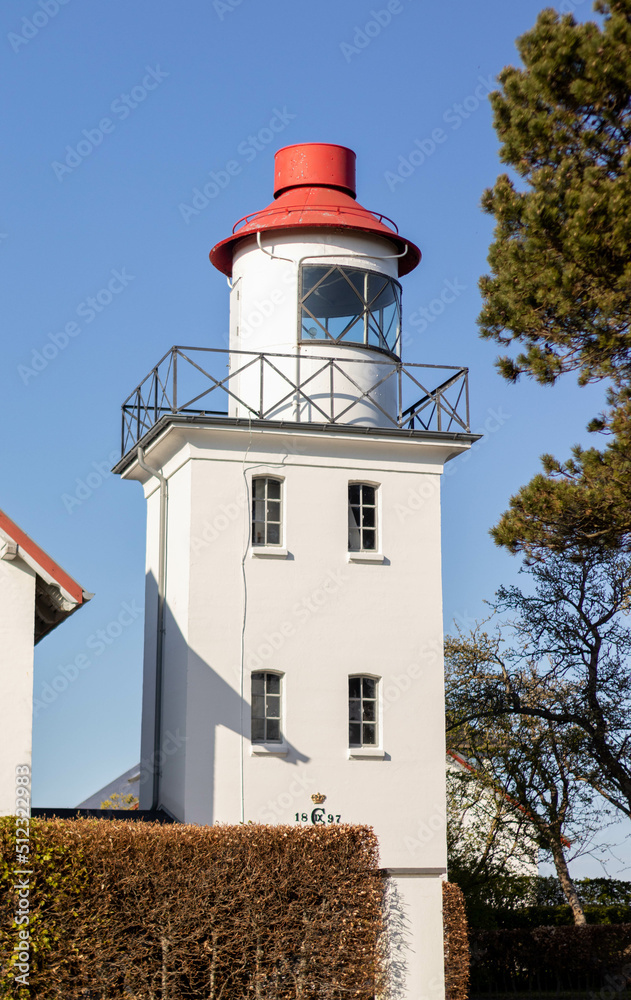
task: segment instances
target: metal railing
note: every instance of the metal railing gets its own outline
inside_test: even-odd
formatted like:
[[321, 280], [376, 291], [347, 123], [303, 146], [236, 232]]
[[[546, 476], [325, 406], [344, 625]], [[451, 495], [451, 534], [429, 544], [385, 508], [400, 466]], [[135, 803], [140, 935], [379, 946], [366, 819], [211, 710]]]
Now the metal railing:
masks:
[[[292, 422], [301, 421], [301, 408], [308, 407], [310, 422], [338, 424], [363, 424], [360, 406], [367, 403], [383, 416], [383, 426], [450, 433], [469, 431], [468, 369], [451, 366], [405, 364], [386, 357], [381, 362], [375, 354], [367, 359], [292, 354], [266, 353], [210, 348], [174, 346], [166, 353], [122, 404], [122, 455], [126, 455], [165, 414], [227, 416], [229, 404], [255, 419], [279, 419], [278, 413], [293, 405]], [[383, 407], [385, 386], [396, 392], [396, 411], [394, 415]], [[367, 386], [361, 383], [361, 365], [377, 369], [377, 377]], [[437, 386], [432, 384], [439, 372], [446, 373]], [[287, 359], [292, 363], [293, 375], [289, 375]], [[243, 392], [244, 380], [249, 388]]]

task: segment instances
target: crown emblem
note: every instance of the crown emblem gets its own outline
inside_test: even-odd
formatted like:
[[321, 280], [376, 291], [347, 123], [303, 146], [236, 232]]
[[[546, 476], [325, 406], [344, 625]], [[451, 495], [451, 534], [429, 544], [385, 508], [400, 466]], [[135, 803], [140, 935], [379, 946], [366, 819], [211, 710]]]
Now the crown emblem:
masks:
[[319, 793], [315, 793], [311, 795], [311, 799], [314, 804], [320, 805], [324, 803], [326, 799], [326, 795]]

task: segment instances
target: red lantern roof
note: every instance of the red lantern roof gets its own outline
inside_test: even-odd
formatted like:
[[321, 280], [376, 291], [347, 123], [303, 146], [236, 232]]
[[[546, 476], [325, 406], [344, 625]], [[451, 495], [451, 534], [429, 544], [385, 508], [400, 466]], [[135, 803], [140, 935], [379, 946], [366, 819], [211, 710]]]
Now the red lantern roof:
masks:
[[275, 154], [275, 200], [267, 208], [240, 219], [233, 228], [233, 234], [215, 245], [209, 255], [214, 267], [231, 277], [234, 252], [239, 241], [256, 233], [303, 228], [321, 228], [369, 233], [387, 238], [401, 255], [398, 262], [398, 272], [400, 277], [415, 268], [421, 259], [421, 252], [414, 244], [401, 237], [395, 224], [384, 215], [367, 210], [356, 201], [355, 182], [355, 153], [346, 147], [322, 143], [305, 143], [282, 148]]

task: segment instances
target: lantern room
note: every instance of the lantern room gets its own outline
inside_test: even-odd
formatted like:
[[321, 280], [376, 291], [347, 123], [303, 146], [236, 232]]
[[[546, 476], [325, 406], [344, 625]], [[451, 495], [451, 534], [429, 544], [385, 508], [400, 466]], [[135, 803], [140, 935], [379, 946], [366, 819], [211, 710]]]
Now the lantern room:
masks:
[[[276, 153], [274, 201], [266, 208], [238, 221], [231, 236], [217, 244], [210, 253], [211, 262], [230, 278], [230, 332], [231, 370], [239, 369], [241, 352], [275, 352], [277, 373], [269, 373], [265, 407], [275, 419], [318, 420], [318, 407], [330, 396], [339, 413], [349, 408], [348, 421], [381, 426], [396, 414], [395, 367], [401, 355], [401, 285], [398, 279], [418, 265], [421, 254], [415, 245], [401, 237], [394, 223], [377, 213], [364, 209], [355, 199], [355, 152], [343, 146], [320, 143], [307, 143], [283, 148]], [[242, 372], [230, 415], [244, 416], [261, 389], [253, 372]], [[296, 378], [296, 364], [301, 364], [299, 384], [308, 384], [313, 403], [283, 393], [283, 381]], [[331, 394], [330, 365], [323, 367], [333, 356], [337, 362], [337, 390]]]

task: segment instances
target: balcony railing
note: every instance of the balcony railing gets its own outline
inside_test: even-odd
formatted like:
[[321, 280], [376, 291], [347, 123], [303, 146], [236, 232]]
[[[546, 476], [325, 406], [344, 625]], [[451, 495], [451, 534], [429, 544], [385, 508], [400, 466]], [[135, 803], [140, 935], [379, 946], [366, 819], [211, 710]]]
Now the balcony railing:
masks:
[[[373, 425], [374, 421], [363, 420], [362, 406], [372, 406], [382, 426], [449, 433], [469, 431], [468, 369], [451, 366], [404, 364], [386, 356], [381, 360], [374, 355], [367, 359], [237, 351], [223, 349], [174, 346], [161, 359], [122, 404], [122, 454], [126, 455], [165, 414], [228, 416], [228, 406], [255, 419], [279, 419], [278, 412], [287, 410], [283, 418], [295, 423], [305, 419], [301, 412], [308, 408], [310, 421], [319, 423]], [[384, 390], [396, 395], [396, 414], [384, 407]], [[365, 373], [360, 366], [370, 365], [370, 384], [366, 385]], [[289, 416], [289, 406], [293, 406], [293, 415]]]

